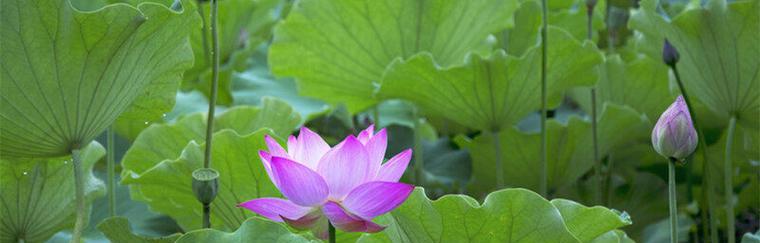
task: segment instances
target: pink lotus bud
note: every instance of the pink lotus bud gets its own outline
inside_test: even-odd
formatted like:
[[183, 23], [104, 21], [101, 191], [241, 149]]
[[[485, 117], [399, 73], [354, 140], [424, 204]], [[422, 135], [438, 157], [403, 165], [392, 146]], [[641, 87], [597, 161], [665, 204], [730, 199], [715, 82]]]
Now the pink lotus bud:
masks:
[[692, 121], [687, 105], [682, 96], [679, 96], [673, 104], [661, 115], [654, 128], [652, 134], [652, 143], [655, 150], [660, 154], [672, 160], [680, 161], [693, 153], [697, 145], [697, 134]]

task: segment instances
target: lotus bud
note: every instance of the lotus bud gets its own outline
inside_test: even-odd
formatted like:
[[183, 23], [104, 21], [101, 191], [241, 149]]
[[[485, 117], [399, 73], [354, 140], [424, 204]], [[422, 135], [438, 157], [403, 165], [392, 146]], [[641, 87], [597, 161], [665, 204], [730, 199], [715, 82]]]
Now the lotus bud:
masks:
[[679, 59], [679, 54], [675, 47], [671, 45], [671, 43], [666, 39], [665, 39], [662, 52], [663, 57], [663, 61], [669, 66], [675, 66]]
[[673, 104], [661, 115], [652, 132], [652, 143], [655, 150], [661, 155], [673, 161], [681, 161], [693, 153], [697, 145], [697, 134], [692, 121], [687, 105], [682, 96], [679, 96]]

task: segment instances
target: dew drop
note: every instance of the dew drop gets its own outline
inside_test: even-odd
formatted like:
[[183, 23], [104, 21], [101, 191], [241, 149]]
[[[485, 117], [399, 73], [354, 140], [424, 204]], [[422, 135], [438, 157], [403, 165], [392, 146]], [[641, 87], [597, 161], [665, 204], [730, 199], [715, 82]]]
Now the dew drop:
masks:
[[64, 164], [68, 164], [68, 160], [64, 160], [63, 162]]
[[29, 173], [25, 171], [24, 170], [23, 175], [27, 175]]
[[167, 115], [168, 114], [164, 113], [163, 112], [162, 117], [167, 117]]
[[144, 124], [147, 125], [150, 123], [147, 121], [145, 121]]

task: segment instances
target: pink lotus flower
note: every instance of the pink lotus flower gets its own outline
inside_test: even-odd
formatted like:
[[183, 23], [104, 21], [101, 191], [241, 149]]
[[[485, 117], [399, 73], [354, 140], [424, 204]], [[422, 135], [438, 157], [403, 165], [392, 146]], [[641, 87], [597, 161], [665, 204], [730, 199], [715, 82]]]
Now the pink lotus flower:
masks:
[[385, 228], [372, 222], [373, 218], [388, 212], [402, 204], [413, 190], [414, 186], [398, 182], [409, 163], [412, 152], [409, 148], [382, 164], [387, 144], [387, 136], [384, 128], [376, 134], [372, 125], [356, 137], [351, 135], [332, 148], [317, 134], [303, 126], [298, 137], [290, 136], [287, 142], [287, 151], [268, 135], [265, 139], [269, 151], [260, 151], [259, 154], [270, 179], [287, 199], [275, 198], [262, 198], [250, 200], [239, 205], [273, 221], [284, 222], [297, 229], [310, 230], [319, 238], [327, 238], [328, 221], [338, 229], [349, 232], [378, 232]]

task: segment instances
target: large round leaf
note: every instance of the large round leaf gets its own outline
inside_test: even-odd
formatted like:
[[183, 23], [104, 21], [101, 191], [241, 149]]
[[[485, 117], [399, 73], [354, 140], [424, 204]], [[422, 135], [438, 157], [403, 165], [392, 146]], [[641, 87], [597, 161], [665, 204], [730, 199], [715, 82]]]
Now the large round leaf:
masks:
[[641, 8], [632, 15], [630, 23], [631, 27], [662, 41], [666, 38], [678, 49], [681, 58], [677, 66], [684, 83], [686, 91], [694, 98], [705, 104], [711, 111], [727, 120], [731, 116], [736, 116], [739, 122], [756, 129], [760, 124], [760, 62], [760, 46], [758, 42], [760, 38], [760, 1], [739, 1], [728, 4], [723, 0], [711, 0], [705, 6], [684, 11], [671, 20], [659, 15], [657, 9], [658, 1], [654, 0], [641, 1]]
[[[396, 61], [388, 68], [378, 95], [385, 98], [402, 98], [412, 101], [428, 111], [474, 129], [497, 131], [510, 126], [524, 116], [540, 107], [540, 75], [541, 51], [538, 47], [527, 51], [525, 55], [519, 58], [506, 55], [503, 51], [496, 51], [489, 57], [469, 56], [467, 63], [462, 66], [447, 67], [426, 53], [404, 60]], [[593, 85], [598, 75], [595, 68], [602, 60], [602, 56], [591, 42], [580, 43], [572, 38], [567, 32], [552, 26], [548, 31], [552, 43], [548, 46], [547, 83], [549, 108], [559, 105], [565, 91], [571, 87]]]
[[[71, 156], [46, 159], [11, 159], [3, 158], [0, 162], [0, 224], [0, 242], [41, 242], [47, 240], [57, 232], [69, 228], [73, 228], [76, 211], [75, 197], [74, 172]], [[105, 149], [96, 141], [81, 150], [82, 165], [84, 169], [85, 195], [88, 216], [90, 209], [89, 204], [96, 198], [102, 196], [105, 192], [105, 185], [92, 174], [92, 169], [95, 163], [105, 155]]]
[[445, 66], [462, 63], [466, 54], [475, 49], [482, 49], [489, 34], [504, 28], [510, 24], [512, 15], [517, 6], [517, 1], [481, 0], [460, 1], [456, 0], [422, 0], [418, 1], [398, 0], [305, 0], [297, 3], [287, 18], [275, 30], [274, 42], [270, 50], [270, 64], [275, 75], [296, 77], [303, 94], [335, 103], [344, 102], [352, 114], [376, 103], [371, 97], [387, 65], [397, 57], [407, 58], [419, 52], [429, 52], [435, 57], [438, 63]]
[[173, 10], [161, 4], [146, 2], [135, 7], [124, 4], [110, 5], [93, 12], [82, 12], [73, 8], [69, 1], [53, 0], [3, 0], [0, 6], [2, 46], [0, 50], [0, 74], [3, 81], [3, 91], [0, 95], [3, 103], [0, 109], [0, 151], [4, 156], [23, 157], [49, 157], [67, 154], [71, 149], [86, 145], [122, 114], [133, 119], [150, 116], [159, 116], [173, 106], [175, 93], [182, 71], [191, 65], [193, 59], [186, 33], [199, 27], [197, 17], [191, 9]]
[[[483, 204], [470, 197], [462, 195], [447, 195], [437, 200], [432, 201], [426, 197], [424, 191], [418, 188], [401, 206], [378, 220], [379, 224], [388, 226], [382, 233], [363, 236], [358, 242], [506, 242], [586, 242], [606, 232], [630, 223], [611, 211], [601, 207], [588, 208], [579, 204], [564, 200], [553, 204], [533, 192], [523, 189], [507, 189], [494, 192], [487, 196]], [[577, 217], [587, 218], [589, 222], [578, 221]], [[573, 226], [572, 230], [567, 229], [569, 225]], [[567, 219], [562, 218], [567, 215]]]
[[228, 242], [251, 243], [262, 243], [266, 242], [279, 243], [294, 243], [321, 242], [314, 240], [310, 240], [300, 235], [291, 232], [283, 225], [257, 217], [253, 217], [244, 222], [238, 229], [233, 232], [224, 232], [212, 229], [203, 229], [189, 232], [181, 237], [175, 242], [180, 243], [211, 242]]

